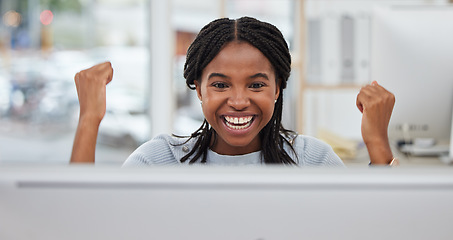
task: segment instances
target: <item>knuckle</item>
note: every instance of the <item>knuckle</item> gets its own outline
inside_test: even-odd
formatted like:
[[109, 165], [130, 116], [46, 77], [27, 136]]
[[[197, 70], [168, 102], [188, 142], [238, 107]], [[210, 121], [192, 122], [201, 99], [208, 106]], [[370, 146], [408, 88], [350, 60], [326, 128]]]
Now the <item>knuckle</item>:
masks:
[[390, 93], [390, 94], [387, 95], [387, 100], [390, 102], [394, 102], [395, 100], [395, 96], [394, 95]]
[[87, 70], [83, 70], [78, 73], [79, 74], [79, 78], [84, 78], [86, 75]]
[[99, 67], [101, 67], [105, 69], [106, 67], [108, 69], [112, 67], [110, 66], [112, 66], [110, 61], [105, 61], [107, 62], [104, 62], [100, 64], [99, 63]]

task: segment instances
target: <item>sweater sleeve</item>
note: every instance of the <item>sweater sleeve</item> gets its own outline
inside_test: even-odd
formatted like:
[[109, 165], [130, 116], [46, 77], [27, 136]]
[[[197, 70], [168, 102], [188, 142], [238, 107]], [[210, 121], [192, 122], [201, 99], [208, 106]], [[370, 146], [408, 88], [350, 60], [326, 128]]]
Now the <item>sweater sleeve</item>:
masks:
[[127, 159], [124, 163], [123, 167], [133, 166], [154, 165], [172, 165], [179, 164], [179, 162], [175, 157], [171, 149], [171, 144], [167, 136], [159, 135], [137, 148]]
[[313, 137], [307, 136], [299, 135], [295, 140], [293, 147], [297, 154], [300, 166], [315, 167], [344, 167], [344, 164], [340, 158], [336, 154], [333, 150], [331, 146], [324, 142], [320, 140]]

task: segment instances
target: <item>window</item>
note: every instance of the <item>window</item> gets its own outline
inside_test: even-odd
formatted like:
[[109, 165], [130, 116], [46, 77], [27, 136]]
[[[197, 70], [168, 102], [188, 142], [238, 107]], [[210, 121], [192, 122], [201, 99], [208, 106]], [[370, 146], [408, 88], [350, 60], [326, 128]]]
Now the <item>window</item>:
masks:
[[147, 139], [149, 123], [147, 119], [145, 99], [147, 86], [149, 58], [148, 41], [148, 4], [146, 0], [89, 1], [59, 1], [55, 0], [25, 1], [6, 0], [1, 2], [0, 8], [2, 17], [0, 47], [0, 87], [1, 91], [0, 108], [0, 162], [68, 162], [78, 117], [78, 99], [73, 78], [76, 72], [106, 60], [111, 61], [115, 71], [114, 79], [108, 87], [107, 113], [100, 128], [97, 158], [98, 162], [109, 161], [123, 161], [136, 146]]

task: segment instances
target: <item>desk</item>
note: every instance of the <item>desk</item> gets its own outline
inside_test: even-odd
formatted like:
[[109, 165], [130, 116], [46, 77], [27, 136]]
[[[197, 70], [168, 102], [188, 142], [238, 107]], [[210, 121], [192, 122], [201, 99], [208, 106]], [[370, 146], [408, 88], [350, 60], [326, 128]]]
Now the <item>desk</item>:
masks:
[[[398, 158], [401, 166], [416, 167], [433, 167], [438, 166], [453, 167], [453, 164], [447, 164], [441, 161], [440, 157], [428, 157], [412, 156], [402, 153], [394, 147], [392, 149], [394, 156]], [[361, 166], [368, 167], [369, 160], [369, 156], [366, 147], [362, 147], [357, 150], [357, 154], [355, 158], [351, 159], [342, 159], [346, 166], [359, 167]]]

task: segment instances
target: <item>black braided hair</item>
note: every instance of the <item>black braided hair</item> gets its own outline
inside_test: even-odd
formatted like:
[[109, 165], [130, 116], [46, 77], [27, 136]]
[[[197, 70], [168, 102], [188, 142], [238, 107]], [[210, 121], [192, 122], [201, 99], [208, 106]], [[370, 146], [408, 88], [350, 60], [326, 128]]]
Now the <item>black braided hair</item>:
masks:
[[[280, 83], [280, 93], [276, 103], [273, 115], [271, 119], [265, 127], [260, 131], [261, 147], [261, 153], [266, 164], [297, 164], [283, 148], [285, 142], [291, 146], [287, 138], [296, 134], [284, 128], [281, 123], [283, 103], [283, 92], [290, 74], [291, 66], [291, 58], [288, 46], [282, 34], [274, 25], [249, 17], [243, 17], [236, 20], [225, 18], [218, 19], [211, 22], [201, 29], [198, 35], [188, 49], [186, 60], [184, 67], [184, 75], [187, 86], [191, 89], [195, 89], [194, 80], [200, 81], [203, 69], [207, 66], [226, 44], [235, 41], [244, 41], [249, 43], [261, 51], [271, 63], [275, 71], [276, 81]], [[194, 163], [202, 156], [201, 163], [206, 162], [208, 148], [212, 145], [211, 142], [213, 137], [215, 143], [216, 133], [205, 119], [201, 127], [191, 135], [188, 141], [192, 138], [197, 138], [194, 148], [180, 160], [183, 162], [190, 159], [189, 163]]]

